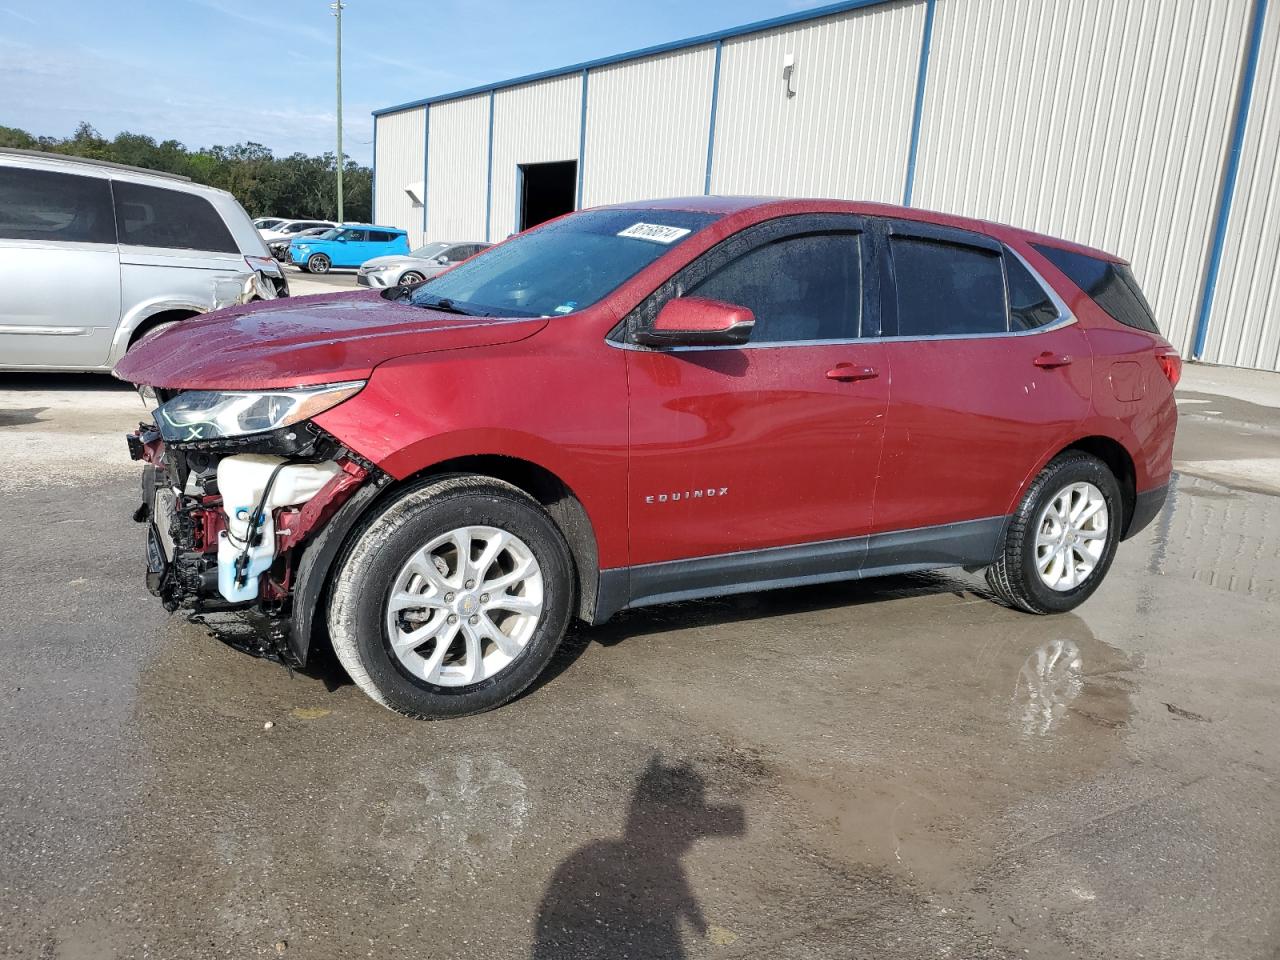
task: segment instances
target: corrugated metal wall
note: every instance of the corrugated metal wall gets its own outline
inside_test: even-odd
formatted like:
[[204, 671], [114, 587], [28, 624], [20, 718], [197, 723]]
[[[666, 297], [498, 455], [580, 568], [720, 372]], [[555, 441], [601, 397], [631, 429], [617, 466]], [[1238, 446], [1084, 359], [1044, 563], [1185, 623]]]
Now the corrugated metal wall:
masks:
[[1211, 362], [1256, 367], [1280, 371], [1280, 5], [1272, 1], [1267, 12], [1258, 70], [1241, 156], [1240, 170], [1203, 358]]
[[938, 0], [914, 198], [918, 205], [1008, 222], [1101, 247], [1130, 259], [1167, 336], [1186, 353], [1191, 342], [1250, 12], [1249, 0], [1071, 0]]
[[589, 74], [582, 206], [590, 206], [623, 201], [703, 193], [715, 54], [713, 44], [594, 70]]
[[495, 109], [490, 237], [496, 242], [517, 229], [517, 164], [577, 160], [580, 134], [581, 99], [581, 76], [566, 76], [499, 91], [495, 95]]
[[[916, 205], [1008, 222], [1101, 247], [1129, 258], [1169, 338], [1190, 357], [1256, 0], [936, 0], [911, 200]], [[704, 192], [713, 90], [716, 116], [710, 186], [712, 193], [813, 195], [900, 201], [905, 182], [928, 0], [891, 0], [864, 8], [724, 38], [717, 84], [715, 42], [591, 67], [587, 79], [582, 206]], [[504, 237], [516, 226], [516, 164], [576, 158], [581, 127], [581, 72], [496, 90], [491, 157], [488, 92], [431, 104], [427, 238]], [[1271, 2], [1203, 359], [1280, 370], [1280, 41], [1280, 0]], [[419, 107], [378, 118], [378, 218], [414, 229], [414, 214], [402, 185], [420, 180], [422, 113]], [[787, 98], [781, 72], [785, 55], [795, 55], [794, 98]]]
[[426, 234], [427, 240], [482, 239], [485, 234], [485, 218], [488, 192], [489, 94], [430, 105], [428, 154], [427, 223]]
[[375, 223], [408, 229], [411, 247], [422, 243], [422, 205], [414, 201], [404, 188], [410, 185], [423, 183], [425, 108], [420, 107], [376, 118], [376, 156], [377, 186], [373, 219]]
[[[863, 9], [723, 43], [711, 187], [711, 193], [816, 196], [900, 202], [909, 142], [925, 4], [906, 2]], [[787, 97], [782, 72], [785, 55], [795, 55], [794, 97]]]

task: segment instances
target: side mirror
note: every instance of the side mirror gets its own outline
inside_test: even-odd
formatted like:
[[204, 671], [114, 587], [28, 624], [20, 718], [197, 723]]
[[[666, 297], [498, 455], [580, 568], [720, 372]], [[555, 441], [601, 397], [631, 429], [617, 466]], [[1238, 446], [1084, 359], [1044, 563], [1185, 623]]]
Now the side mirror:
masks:
[[740, 345], [747, 342], [751, 334], [755, 320], [753, 312], [746, 307], [717, 300], [699, 297], [682, 297], [670, 300], [661, 310], [650, 328], [640, 331], [634, 336], [637, 343], [652, 347]]
[[343, 242], [343, 243], [347, 242], [348, 237], [344, 234], [339, 234], [335, 239], [339, 242]]
[[447, 255], [441, 254], [432, 259], [436, 264], [444, 265], [449, 262]]

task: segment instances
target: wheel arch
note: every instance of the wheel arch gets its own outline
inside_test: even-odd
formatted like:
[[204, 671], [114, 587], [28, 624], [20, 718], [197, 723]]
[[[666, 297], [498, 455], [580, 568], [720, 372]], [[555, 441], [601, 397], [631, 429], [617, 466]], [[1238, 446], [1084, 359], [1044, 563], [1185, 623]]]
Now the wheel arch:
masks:
[[594, 527], [581, 500], [563, 479], [550, 470], [530, 460], [502, 454], [475, 454], [457, 457], [434, 464], [395, 486], [399, 487], [448, 474], [470, 474], [504, 481], [528, 494], [548, 512], [566, 539], [574, 562], [577, 596], [578, 617], [589, 621], [595, 611], [599, 565], [599, 549]]
[[129, 339], [128, 346], [130, 348], [149, 332], [162, 324], [174, 321], [186, 320], [199, 315], [202, 311], [190, 308], [170, 308], [150, 315], [136, 325], [132, 331]]
[[595, 615], [599, 586], [599, 552], [595, 531], [584, 505], [570, 487], [555, 473], [532, 461], [500, 454], [473, 454], [442, 460], [398, 481], [385, 474], [360, 488], [305, 547], [297, 571], [293, 601], [293, 622], [289, 642], [300, 662], [305, 665], [315, 639], [327, 630], [322, 612], [327, 602], [332, 574], [357, 536], [390, 500], [443, 476], [464, 474], [496, 479], [513, 485], [542, 505], [565, 537], [573, 562], [577, 597], [576, 616], [591, 623]]
[[1087, 453], [1101, 460], [1111, 471], [1116, 478], [1121, 490], [1124, 512], [1121, 539], [1126, 537], [1135, 512], [1137, 493], [1136, 487], [1137, 473], [1134, 459], [1128, 448], [1117, 438], [1104, 434], [1090, 434], [1081, 436], [1051, 450], [1033, 468], [1022, 481], [1007, 512], [1012, 514], [1035, 479], [1052, 460], [1064, 453], [1075, 451]]

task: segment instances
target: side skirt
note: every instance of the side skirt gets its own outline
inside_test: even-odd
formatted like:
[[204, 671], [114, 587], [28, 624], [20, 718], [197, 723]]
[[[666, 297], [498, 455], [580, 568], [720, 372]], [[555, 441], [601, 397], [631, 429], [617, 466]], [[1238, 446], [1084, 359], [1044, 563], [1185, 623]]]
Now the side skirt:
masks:
[[602, 623], [619, 610], [684, 600], [957, 566], [980, 567], [993, 563], [1009, 517], [1003, 516], [841, 539], [602, 570], [593, 623]]

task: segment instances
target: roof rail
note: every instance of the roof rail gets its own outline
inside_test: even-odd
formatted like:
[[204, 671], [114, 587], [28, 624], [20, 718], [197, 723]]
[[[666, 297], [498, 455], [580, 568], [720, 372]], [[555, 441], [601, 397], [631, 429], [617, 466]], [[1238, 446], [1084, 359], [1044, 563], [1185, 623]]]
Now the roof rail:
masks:
[[6, 147], [0, 147], [0, 155], [21, 155], [74, 163], [80, 163], [188, 182], [193, 182], [192, 178], [178, 174], [92, 158], [87, 158], [48, 151]]

